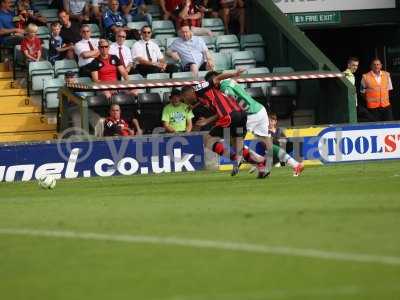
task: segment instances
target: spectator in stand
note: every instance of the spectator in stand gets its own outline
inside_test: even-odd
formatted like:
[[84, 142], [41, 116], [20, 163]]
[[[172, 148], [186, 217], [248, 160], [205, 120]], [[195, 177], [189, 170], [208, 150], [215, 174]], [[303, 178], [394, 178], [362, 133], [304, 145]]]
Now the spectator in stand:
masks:
[[182, 2], [186, 1], [184, 0], [160, 0], [160, 6], [162, 10], [163, 15], [163, 19], [166, 20], [171, 19], [172, 21], [176, 21], [178, 18], [179, 12], [179, 8]]
[[[105, 39], [100, 39], [98, 46], [100, 51], [100, 55], [91, 62], [89, 69], [92, 70], [91, 75], [93, 81], [98, 82], [102, 81], [109, 82], [117, 81], [120, 75], [125, 80], [129, 80], [128, 73], [125, 68], [121, 63], [118, 57], [114, 55], [109, 55], [109, 42]], [[102, 93], [110, 100], [113, 95], [119, 92], [116, 90], [107, 90]], [[137, 97], [138, 91], [134, 89], [132, 90], [128, 90], [127, 93]]]
[[24, 55], [27, 62], [26, 63], [39, 61], [41, 58], [42, 53], [42, 49], [41, 40], [36, 35], [38, 30], [38, 26], [32, 23], [31, 23], [27, 26], [26, 30], [27, 34], [25, 38], [22, 40], [21, 45], [21, 51]]
[[140, 37], [139, 33], [136, 29], [132, 29], [127, 27], [127, 23], [119, 10], [119, 4], [118, 0], [109, 0], [109, 9], [106, 10], [103, 16], [103, 24], [105, 28], [107, 38], [115, 42], [115, 36], [118, 29], [121, 28], [126, 32], [128, 39], [134, 39], [138, 40]]
[[133, 118], [132, 122], [133, 128], [129, 126], [128, 122], [121, 118], [121, 107], [117, 104], [112, 104], [110, 108], [110, 113], [109, 111], [110, 116], [104, 121], [104, 131], [103, 136], [128, 136], [141, 135], [142, 130], [141, 130], [137, 119]]
[[132, 58], [136, 61], [136, 65], [135, 72], [140, 74], [145, 77], [150, 73], [163, 73], [161, 72], [172, 73], [178, 71], [178, 67], [174, 64], [167, 64], [162, 53], [161, 52], [159, 47], [156, 43], [151, 40], [151, 36], [152, 32], [150, 26], [143, 26], [141, 30], [141, 35], [142, 39], [134, 43], [132, 47]]
[[194, 77], [197, 78], [199, 70], [213, 70], [214, 66], [212, 58], [210, 53], [203, 39], [199, 37], [193, 35], [188, 25], [186, 25], [181, 27], [180, 32], [180, 38], [176, 39], [171, 45], [167, 52], [167, 54], [171, 56], [174, 59], [181, 62], [184, 71], [191, 71]]
[[393, 119], [392, 109], [389, 97], [389, 92], [393, 90], [393, 87], [391, 79], [390, 73], [382, 70], [382, 64], [380, 60], [376, 58], [371, 63], [371, 71], [367, 73], [362, 76], [361, 87], [361, 93], [365, 100], [367, 108], [370, 113], [375, 119], [377, 121], [392, 121]]
[[21, 28], [25, 28], [27, 24], [32, 23], [34, 23], [39, 26], [46, 26], [47, 20], [48, 19], [42, 16], [41, 16], [39, 12], [31, 2], [30, 0], [19, 0], [16, 4], [17, 11], [17, 15], [21, 15], [20, 21], [17, 23], [17, 27]]
[[75, 21], [76, 20], [71, 21], [69, 14], [64, 10], [62, 10], [58, 12], [58, 14], [59, 20], [62, 26], [61, 28], [60, 35], [66, 47], [67, 46], [72, 47], [72, 48], [68, 50], [63, 53], [65, 58], [71, 59], [75, 59], [75, 54], [73, 49], [73, 46], [81, 40], [80, 29], [80, 27], [79, 22]]
[[91, 39], [91, 31], [89, 25], [82, 25], [81, 30], [81, 34], [82, 40], [75, 44], [74, 50], [78, 58], [79, 74], [80, 77], [91, 77], [91, 73], [90, 64], [94, 59], [98, 57], [100, 53], [97, 47], [98, 43], [98, 39]]
[[180, 3], [179, 10], [180, 11], [176, 22], [176, 27], [178, 31], [182, 25], [183, 26], [186, 25], [190, 27], [193, 35], [202, 36], [200, 35], [212, 36], [213, 34], [209, 29], [201, 27], [203, 17], [204, 17], [205, 8], [196, 4], [195, 0], [187, 0]]
[[11, 48], [16, 45], [20, 44], [24, 37], [24, 29], [16, 28], [14, 22], [17, 18], [15, 14], [12, 10], [12, 4], [11, 0], [0, 0], [0, 44]]
[[61, 24], [57, 21], [56, 21], [51, 24], [51, 33], [49, 43], [49, 56], [48, 60], [53, 64], [54, 64], [56, 60], [62, 60], [64, 57], [63, 53], [67, 52], [68, 51], [73, 53], [74, 46], [70, 45], [66, 45], [63, 41], [62, 37], [60, 35], [61, 28]]
[[[239, 24], [239, 34], [245, 34], [245, 0], [209, 0], [205, 7], [209, 7], [213, 12], [218, 12], [224, 23], [225, 29], [225, 34], [230, 34], [230, 24], [231, 20], [238, 20]], [[212, 14], [215, 16], [215, 13]]]
[[70, 14], [71, 19], [78, 21], [81, 24], [85, 23], [89, 23], [90, 19], [90, 6], [89, 1], [85, 0], [63, 0], [63, 6], [65, 11]]
[[147, 7], [144, 1], [145, 0], [119, 0], [119, 4], [120, 4], [123, 15], [127, 22], [144, 21], [145, 21], [151, 26], [152, 22], [152, 18], [151, 14], [147, 13]]
[[192, 132], [192, 120], [194, 116], [192, 112], [189, 108], [187, 104], [182, 103], [180, 99], [181, 93], [178, 89], [174, 88], [171, 93], [170, 98], [170, 104], [166, 105], [163, 110], [162, 114], [162, 118], [163, 126], [167, 133], [177, 133]]
[[116, 42], [112, 43], [110, 47], [109, 53], [118, 57], [121, 63], [125, 68], [128, 73], [128, 74], [132, 72], [133, 72], [133, 61], [131, 53], [131, 50], [125, 45], [124, 44], [126, 40], [126, 33], [123, 29], [119, 29], [116, 33]]

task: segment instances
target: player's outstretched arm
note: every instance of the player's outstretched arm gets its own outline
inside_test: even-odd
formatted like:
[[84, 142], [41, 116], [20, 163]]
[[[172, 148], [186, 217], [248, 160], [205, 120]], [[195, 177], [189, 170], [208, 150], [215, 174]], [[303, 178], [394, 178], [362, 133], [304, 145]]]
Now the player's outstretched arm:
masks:
[[238, 69], [237, 71], [233, 72], [222, 73], [216, 76], [213, 80], [214, 84], [217, 86], [219, 86], [220, 82], [223, 80], [230, 78], [232, 78], [240, 76], [245, 70], [246, 69]]

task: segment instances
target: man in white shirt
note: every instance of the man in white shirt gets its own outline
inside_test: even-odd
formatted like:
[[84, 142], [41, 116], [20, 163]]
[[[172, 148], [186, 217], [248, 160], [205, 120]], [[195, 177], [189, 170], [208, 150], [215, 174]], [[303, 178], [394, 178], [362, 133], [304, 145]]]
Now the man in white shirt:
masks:
[[135, 72], [140, 74], [145, 77], [150, 73], [172, 73], [178, 71], [178, 67], [174, 64], [167, 64], [162, 53], [161, 52], [159, 46], [155, 42], [151, 40], [151, 36], [152, 32], [150, 26], [143, 26], [141, 30], [141, 37], [142, 39], [134, 43], [132, 47], [132, 57], [136, 64]]
[[91, 71], [88, 66], [95, 58], [99, 56], [98, 43], [98, 39], [91, 39], [91, 31], [89, 25], [82, 25], [81, 30], [81, 34], [82, 40], [75, 44], [74, 51], [78, 58], [79, 74], [80, 77], [91, 77]]
[[121, 63], [126, 69], [128, 73], [134, 72], [133, 71], [133, 61], [131, 51], [128, 47], [124, 45], [127, 36], [125, 30], [121, 29], [116, 32], [116, 42], [112, 43], [110, 47], [109, 53], [118, 57]]

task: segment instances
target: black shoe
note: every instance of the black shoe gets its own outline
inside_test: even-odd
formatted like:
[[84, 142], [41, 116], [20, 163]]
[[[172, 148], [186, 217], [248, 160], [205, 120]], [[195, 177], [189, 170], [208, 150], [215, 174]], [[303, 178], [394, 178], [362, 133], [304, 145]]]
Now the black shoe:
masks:
[[257, 179], [262, 179], [266, 178], [270, 176], [271, 172], [259, 172], [257, 176]]

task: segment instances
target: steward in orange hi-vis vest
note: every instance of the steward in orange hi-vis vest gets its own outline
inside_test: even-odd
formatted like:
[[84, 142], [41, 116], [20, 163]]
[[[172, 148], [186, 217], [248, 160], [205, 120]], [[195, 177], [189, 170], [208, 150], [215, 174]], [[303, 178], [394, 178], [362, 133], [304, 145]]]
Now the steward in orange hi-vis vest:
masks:
[[390, 106], [389, 95], [389, 91], [390, 73], [383, 71], [381, 71], [381, 79], [380, 83], [377, 81], [373, 71], [371, 71], [363, 75], [363, 80], [365, 84], [365, 96], [366, 104], [368, 109], [383, 108]]

